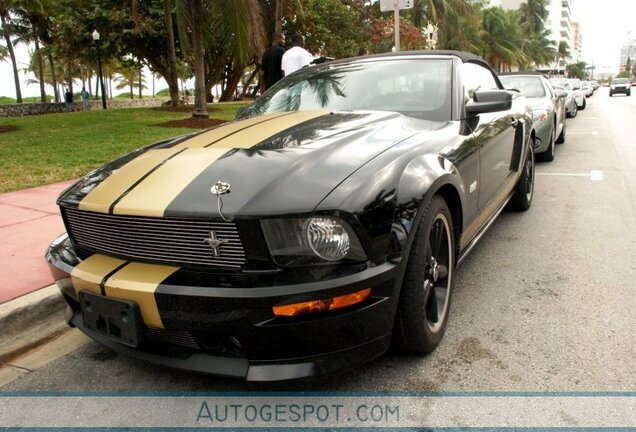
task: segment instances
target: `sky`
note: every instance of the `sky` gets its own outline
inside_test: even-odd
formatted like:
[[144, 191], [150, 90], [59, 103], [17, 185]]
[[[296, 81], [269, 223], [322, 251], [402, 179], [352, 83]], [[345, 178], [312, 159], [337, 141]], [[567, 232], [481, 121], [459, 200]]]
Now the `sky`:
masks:
[[[618, 73], [621, 47], [630, 39], [636, 39], [636, 0], [573, 0], [573, 20], [580, 21], [583, 39], [583, 60], [596, 66], [596, 73]], [[15, 97], [12, 68], [9, 62], [0, 62], [0, 96], [6, 96]], [[22, 92], [24, 96], [39, 96], [39, 88], [38, 84], [28, 85], [24, 84], [26, 80], [35, 77], [21, 73]], [[24, 68], [29, 58], [28, 47], [19, 44], [16, 48], [19, 68]], [[163, 80], [156, 82], [157, 91], [168, 86]], [[51, 88], [47, 88], [47, 94], [52, 94]], [[151, 94], [150, 87], [145, 93]], [[150, 79], [150, 73], [145, 75]]]

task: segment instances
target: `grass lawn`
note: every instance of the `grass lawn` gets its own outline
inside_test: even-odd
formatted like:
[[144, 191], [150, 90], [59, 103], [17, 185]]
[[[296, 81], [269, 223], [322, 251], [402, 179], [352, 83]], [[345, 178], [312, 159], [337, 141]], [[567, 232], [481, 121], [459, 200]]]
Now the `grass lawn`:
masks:
[[[163, 139], [194, 131], [188, 128], [165, 128], [156, 125], [167, 121], [183, 119], [189, 117], [188, 113], [157, 111], [144, 108], [41, 115], [20, 118], [0, 119], [0, 129], [4, 126], [17, 126], [19, 131], [0, 133], [0, 193], [28, 188], [77, 178], [104, 163], [132, 150]], [[246, 103], [211, 104], [208, 108], [210, 118], [226, 120], [232, 120], [236, 110]]]

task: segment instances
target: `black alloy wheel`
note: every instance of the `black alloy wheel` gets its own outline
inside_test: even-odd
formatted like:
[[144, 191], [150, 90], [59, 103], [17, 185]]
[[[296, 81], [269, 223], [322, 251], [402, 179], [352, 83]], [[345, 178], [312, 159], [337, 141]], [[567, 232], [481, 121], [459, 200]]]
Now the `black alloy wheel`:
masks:
[[454, 275], [455, 255], [455, 241], [453, 233], [453, 220], [445, 200], [439, 196], [435, 196], [429, 203], [421, 220], [412, 245], [400, 296], [394, 331], [394, 342], [398, 348], [411, 353], [425, 354], [431, 352], [440, 342], [445, 331], [449, 313]]

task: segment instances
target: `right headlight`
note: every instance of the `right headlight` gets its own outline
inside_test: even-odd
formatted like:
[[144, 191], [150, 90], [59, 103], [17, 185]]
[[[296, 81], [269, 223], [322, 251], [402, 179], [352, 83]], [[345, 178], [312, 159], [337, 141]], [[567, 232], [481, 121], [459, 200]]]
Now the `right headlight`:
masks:
[[536, 124], [537, 123], [543, 122], [549, 119], [549, 112], [546, 110], [533, 110], [533, 120]]
[[275, 262], [282, 266], [296, 266], [322, 263], [349, 262], [360, 262], [366, 260], [366, 255], [355, 232], [346, 222], [339, 218], [330, 216], [315, 216], [307, 218], [287, 218], [262, 220], [261, 223], [268, 247]]

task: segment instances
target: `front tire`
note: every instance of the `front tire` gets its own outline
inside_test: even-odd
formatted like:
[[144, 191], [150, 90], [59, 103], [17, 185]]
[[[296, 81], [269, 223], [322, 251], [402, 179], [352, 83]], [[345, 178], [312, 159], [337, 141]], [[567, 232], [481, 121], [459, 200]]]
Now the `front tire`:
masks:
[[578, 107], [576, 103], [574, 101], [572, 110], [569, 115], [570, 118], [575, 118], [578, 113]]
[[556, 141], [557, 144], [561, 144], [565, 143], [566, 137], [566, 123], [564, 122], [562, 130], [557, 140]]
[[523, 168], [523, 172], [514, 189], [514, 194], [509, 203], [509, 209], [517, 211], [527, 211], [531, 206], [533, 197], [535, 172], [533, 147], [529, 148], [525, 163]]
[[554, 160], [555, 156], [555, 127], [554, 122], [551, 127], [550, 134], [550, 143], [547, 149], [543, 152], [538, 154], [537, 157], [540, 160], [544, 162], [550, 162]]
[[585, 110], [586, 106], [586, 99], [584, 99], [583, 102], [582, 106], [578, 109], [582, 110]]
[[441, 341], [446, 328], [450, 305], [454, 275], [455, 255], [455, 244], [452, 215], [444, 199], [436, 195], [427, 205], [414, 238], [406, 268], [397, 311], [393, 340], [397, 348], [410, 353], [425, 354], [434, 350]]

